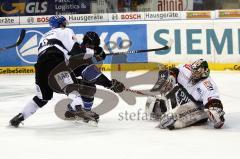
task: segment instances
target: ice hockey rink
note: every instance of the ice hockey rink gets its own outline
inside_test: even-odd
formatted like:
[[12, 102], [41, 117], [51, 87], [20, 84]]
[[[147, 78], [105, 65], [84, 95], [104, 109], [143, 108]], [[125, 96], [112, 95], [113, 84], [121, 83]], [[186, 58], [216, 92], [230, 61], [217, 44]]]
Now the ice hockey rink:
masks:
[[[218, 130], [214, 129], [209, 123], [204, 125], [194, 126], [179, 130], [163, 130], [156, 128], [159, 122], [148, 121], [143, 118], [144, 108], [146, 97], [137, 96], [135, 105], [129, 105], [120, 97], [116, 108], [103, 115], [102, 114], [98, 127], [89, 126], [84, 124], [61, 120], [55, 114], [55, 109], [54, 105], [60, 100], [66, 97], [62, 95], [54, 95], [54, 99], [43, 108], [27, 120], [18, 128], [10, 128], [8, 125], [9, 120], [23, 109], [25, 103], [32, 98], [35, 92], [34, 75], [0, 75], [0, 152], [0, 159], [30, 159], [89, 158], [107, 158], [122, 159], [126, 158], [131, 159], [162, 158], [176, 158], [181, 159], [192, 158], [196, 159], [211, 158], [222, 159], [239, 158], [240, 128], [240, 97], [239, 93], [240, 87], [240, 73], [227, 71], [221, 72], [216, 72], [212, 71], [211, 76], [215, 81], [219, 88], [226, 115], [226, 122], [223, 128]], [[135, 89], [151, 88], [150, 84], [131, 87]], [[133, 77], [143, 73], [142, 72], [130, 72], [128, 75]], [[135, 114], [130, 121], [130, 116], [125, 116], [127, 111], [128, 114]], [[96, 99], [96, 104], [100, 103], [100, 99]], [[108, 72], [103, 73], [110, 76]], [[156, 72], [152, 72], [154, 77]]]

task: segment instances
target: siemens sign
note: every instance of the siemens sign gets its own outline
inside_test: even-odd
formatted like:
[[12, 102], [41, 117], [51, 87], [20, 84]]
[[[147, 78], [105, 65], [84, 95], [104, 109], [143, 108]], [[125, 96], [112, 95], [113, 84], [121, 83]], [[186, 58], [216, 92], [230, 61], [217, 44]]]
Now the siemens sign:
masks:
[[[186, 52], [188, 54], [196, 54], [194, 55], [200, 54], [198, 55], [205, 54], [211, 54], [215, 52], [219, 55], [224, 54], [222, 53], [233, 54], [234, 52], [234, 45], [238, 45], [238, 50], [237, 50], [240, 55], [239, 39], [240, 41], [240, 29], [237, 30], [237, 34], [234, 34], [234, 33], [233, 29], [223, 29], [222, 31], [222, 35], [216, 33], [217, 31], [213, 29], [208, 29], [204, 30], [200, 29], [185, 29], [187, 30], [174, 29], [173, 31], [174, 47], [175, 45], [174, 50], [171, 50], [176, 54], [181, 54]], [[162, 35], [170, 33], [168, 29], [158, 29], [154, 34], [154, 40], [158, 43], [162, 45], [165, 45], [167, 41], [166, 39], [162, 37]], [[155, 53], [158, 54], [163, 54], [161, 55], [167, 54], [171, 51], [169, 50], [165, 50], [167, 51], [160, 51]], [[233, 43], [233, 36], [235, 36], [238, 42]], [[187, 48], [183, 48], [183, 45], [187, 46], [185, 47]], [[223, 49], [226, 48], [226, 50]]]

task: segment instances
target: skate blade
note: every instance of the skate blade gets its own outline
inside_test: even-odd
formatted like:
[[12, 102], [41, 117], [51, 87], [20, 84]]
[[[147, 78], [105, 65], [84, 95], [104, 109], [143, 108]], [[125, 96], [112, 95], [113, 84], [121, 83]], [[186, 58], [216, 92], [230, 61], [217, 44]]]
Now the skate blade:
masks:
[[65, 116], [64, 120], [68, 121], [72, 121], [77, 119], [75, 117], [67, 118]]
[[9, 121], [9, 124], [5, 127], [10, 128], [19, 128], [21, 124], [22, 127], [24, 124], [22, 121], [18, 126], [12, 125]]
[[88, 122], [81, 120], [75, 120], [74, 123], [81, 124], [81, 125], [85, 125], [93, 127], [97, 127], [98, 125], [98, 123], [94, 121], [88, 121]]
[[92, 126], [95, 127], [99, 126], [98, 125], [98, 122], [94, 121], [88, 121], [87, 123]]
[[98, 121], [89, 120], [87, 121], [80, 117], [76, 117], [74, 121], [76, 122], [74, 123], [78, 123], [91, 126], [96, 127], [98, 126]]
[[15, 126], [14, 126], [10, 124], [5, 126], [7, 127], [5, 128], [10, 128], [14, 129], [15, 128], [20, 128]]

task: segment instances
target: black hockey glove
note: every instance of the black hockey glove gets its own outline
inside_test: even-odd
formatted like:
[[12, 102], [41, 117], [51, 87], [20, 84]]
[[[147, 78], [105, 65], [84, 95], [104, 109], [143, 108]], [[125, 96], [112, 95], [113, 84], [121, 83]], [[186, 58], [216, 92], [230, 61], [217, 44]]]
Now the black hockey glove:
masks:
[[110, 89], [116, 93], [122, 93], [120, 92], [124, 91], [125, 87], [123, 83], [120, 82], [115, 79], [112, 79], [111, 84], [112, 82], [112, 86], [108, 89]]
[[105, 59], [106, 57], [106, 55], [102, 47], [98, 46], [94, 49], [96, 51], [94, 55], [97, 61], [101, 61]]

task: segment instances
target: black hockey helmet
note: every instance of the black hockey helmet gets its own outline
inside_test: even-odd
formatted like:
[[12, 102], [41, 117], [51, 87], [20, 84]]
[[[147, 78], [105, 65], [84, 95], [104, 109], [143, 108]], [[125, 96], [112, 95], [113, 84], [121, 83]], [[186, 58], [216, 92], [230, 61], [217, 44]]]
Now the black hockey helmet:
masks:
[[201, 59], [194, 61], [191, 65], [191, 72], [192, 70], [191, 80], [196, 83], [197, 82], [201, 80], [201, 79], [205, 79], [205, 78], [209, 77], [210, 71], [209, 66], [208, 68], [208, 63], [207, 61], [203, 59]]
[[91, 31], [87, 32], [86, 33], [83, 38], [83, 44], [86, 45], [92, 46], [96, 47], [100, 45], [100, 39], [97, 33], [95, 32], [89, 32]]

